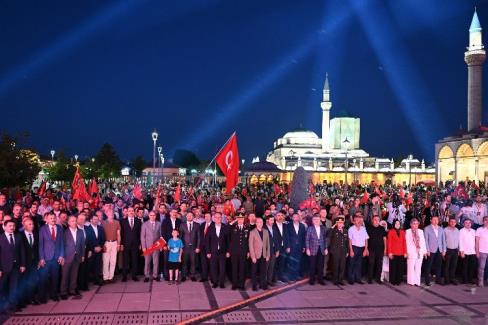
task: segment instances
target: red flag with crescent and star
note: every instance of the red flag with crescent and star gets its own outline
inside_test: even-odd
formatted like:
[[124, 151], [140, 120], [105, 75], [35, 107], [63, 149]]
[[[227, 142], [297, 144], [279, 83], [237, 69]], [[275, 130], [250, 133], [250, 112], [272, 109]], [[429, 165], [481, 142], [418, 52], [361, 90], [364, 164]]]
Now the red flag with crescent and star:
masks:
[[226, 178], [226, 193], [229, 195], [238, 182], [240, 161], [239, 158], [237, 142], [236, 133], [234, 132], [230, 139], [224, 146], [221, 150], [216, 157], [216, 162], [225, 176]]
[[162, 238], [158, 239], [160, 240], [155, 241], [153, 245], [145, 250], [143, 253], [143, 256], [147, 256], [158, 250], [162, 250], [167, 245], [166, 241]]

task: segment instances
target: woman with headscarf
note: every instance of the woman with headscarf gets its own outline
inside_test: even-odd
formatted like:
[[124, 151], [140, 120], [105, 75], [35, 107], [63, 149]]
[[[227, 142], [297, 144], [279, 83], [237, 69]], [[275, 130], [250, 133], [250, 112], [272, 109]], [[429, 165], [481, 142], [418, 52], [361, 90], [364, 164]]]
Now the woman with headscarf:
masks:
[[412, 218], [410, 222], [410, 226], [411, 228], [407, 230], [405, 236], [406, 240], [407, 260], [407, 283], [411, 285], [420, 286], [421, 270], [422, 266], [422, 262], [427, 251], [425, 241], [423, 230], [419, 229], [419, 222], [417, 218]]
[[389, 260], [389, 280], [392, 285], [400, 285], [403, 281], [404, 267], [405, 259], [407, 256], [407, 251], [405, 235], [405, 231], [401, 228], [401, 224], [400, 220], [396, 219], [393, 222], [393, 227], [388, 231], [387, 238], [387, 252]]

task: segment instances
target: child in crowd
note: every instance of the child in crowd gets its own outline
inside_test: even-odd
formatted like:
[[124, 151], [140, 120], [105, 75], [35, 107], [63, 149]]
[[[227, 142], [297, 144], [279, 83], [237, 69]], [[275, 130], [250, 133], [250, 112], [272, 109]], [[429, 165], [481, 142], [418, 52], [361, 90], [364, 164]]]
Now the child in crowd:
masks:
[[168, 257], [169, 271], [169, 280], [168, 284], [170, 285], [175, 284], [178, 277], [179, 270], [181, 262], [183, 244], [182, 240], [178, 238], [179, 233], [177, 229], [172, 230], [172, 237], [167, 243], [169, 251]]

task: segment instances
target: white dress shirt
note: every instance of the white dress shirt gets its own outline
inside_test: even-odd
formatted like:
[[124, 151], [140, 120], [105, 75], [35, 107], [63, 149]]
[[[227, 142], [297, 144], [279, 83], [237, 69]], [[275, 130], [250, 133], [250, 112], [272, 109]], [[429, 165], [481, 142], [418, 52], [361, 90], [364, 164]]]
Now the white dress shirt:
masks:
[[468, 228], [462, 228], [459, 233], [459, 250], [460, 252], [464, 252], [465, 255], [473, 255], [476, 253], [475, 248], [475, 235], [476, 231], [475, 230], [471, 228], [467, 229]]
[[321, 239], [320, 238], [320, 226], [314, 226], [315, 228], [315, 230], [317, 234], [317, 238]]
[[96, 237], [98, 240], [98, 227], [95, 225], [96, 226], [92, 225], [91, 226], [94, 231]]
[[26, 236], [28, 242], [28, 244], [31, 239], [31, 245], [34, 245], [35, 239], [34, 241], [34, 236], [32, 232], [27, 232], [29, 231], [24, 230], [24, 232]]
[[294, 228], [295, 230], [295, 232], [298, 236], [299, 228], [299, 223], [293, 223]]
[[72, 229], [74, 228], [69, 227], [69, 229], [73, 238], [73, 239], [76, 246], [76, 236], [78, 228]]
[[476, 229], [476, 237], [479, 237], [479, 252], [482, 253], [488, 253], [488, 228], [484, 227], [483, 227]]

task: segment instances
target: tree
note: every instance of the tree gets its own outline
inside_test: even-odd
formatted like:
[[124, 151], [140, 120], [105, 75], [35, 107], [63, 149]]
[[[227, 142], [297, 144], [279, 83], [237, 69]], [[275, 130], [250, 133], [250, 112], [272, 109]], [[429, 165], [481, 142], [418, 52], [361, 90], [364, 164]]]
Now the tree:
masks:
[[307, 199], [308, 181], [308, 177], [307, 173], [304, 168], [300, 166], [300, 167], [296, 168], [294, 172], [292, 181], [291, 185], [290, 202], [290, 206], [296, 210], [299, 209], [300, 204]]
[[130, 166], [136, 177], [141, 177], [144, 169], [147, 165], [147, 163], [143, 157], [144, 156], [140, 155], [136, 157], [130, 162]]
[[119, 157], [115, 151], [112, 145], [104, 143], [95, 157], [94, 166], [96, 170], [99, 177], [104, 178], [116, 177], [120, 176], [122, 165], [122, 163]]
[[191, 151], [183, 149], [177, 149], [175, 152], [173, 159], [174, 163], [179, 166], [182, 167], [190, 169], [195, 168], [200, 164], [200, 161], [195, 154]]
[[41, 169], [39, 157], [34, 151], [26, 148], [21, 148], [22, 143], [25, 141], [27, 136], [15, 137], [6, 134], [2, 134], [0, 142], [0, 187], [5, 187], [26, 186], [31, 184], [38, 175]]
[[49, 180], [54, 181], [62, 181], [69, 182], [73, 180], [74, 175], [76, 168], [73, 162], [66, 157], [64, 151], [60, 151], [57, 155], [56, 159], [53, 164], [46, 168], [46, 172]]

